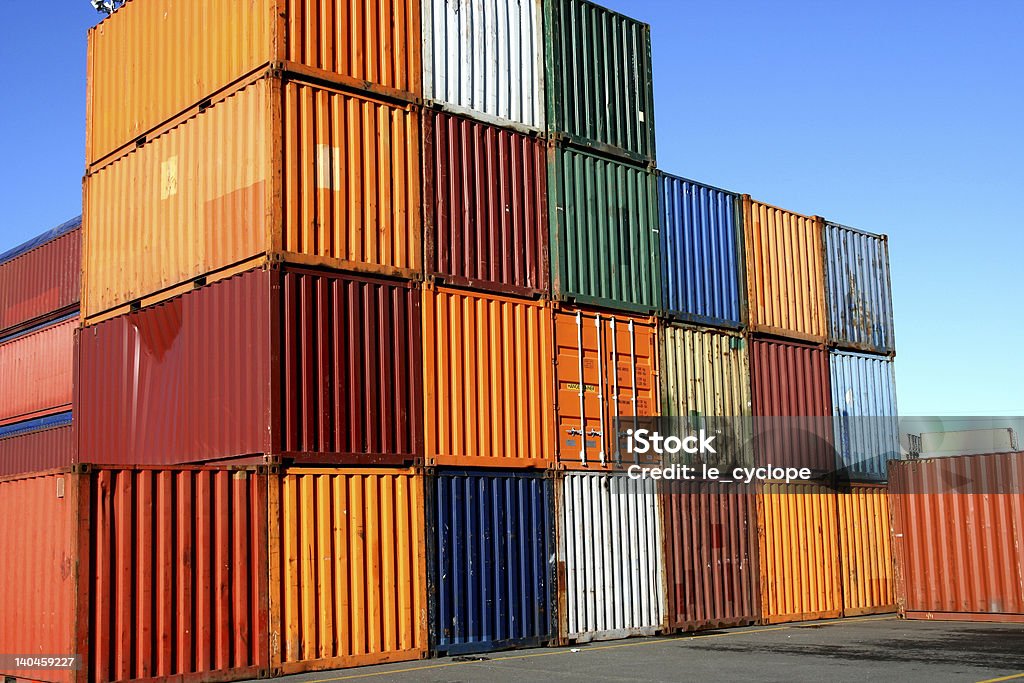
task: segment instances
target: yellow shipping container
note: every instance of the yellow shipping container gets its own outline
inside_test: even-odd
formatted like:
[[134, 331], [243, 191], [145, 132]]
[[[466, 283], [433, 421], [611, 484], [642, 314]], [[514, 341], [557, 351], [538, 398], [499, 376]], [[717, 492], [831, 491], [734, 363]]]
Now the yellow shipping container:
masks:
[[212, 281], [271, 260], [408, 277], [421, 271], [420, 115], [416, 107], [356, 95], [269, 73], [117, 160], [86, 176], [84, 188], [82, 312], [87, 326], [126, 311], [130, 306], [155, 304], [187, 289], [200, 277]]
[[896, 602], [893, 553], [892, 553], [887, 489], [885, 485], [853, 484], [848, 490], [838, 494], [838, 499], [844, 616], [896, 612]]
[[137, 139], [263, 67], [276, 62], [284, 62], [341, 85], [368, 88], [414, 99], [421, 92], [421, 8], [418, 0], [258, 0], [129, 0], [122, 8], [90, 30], [88, 40], [87, 165], [124, 152]]

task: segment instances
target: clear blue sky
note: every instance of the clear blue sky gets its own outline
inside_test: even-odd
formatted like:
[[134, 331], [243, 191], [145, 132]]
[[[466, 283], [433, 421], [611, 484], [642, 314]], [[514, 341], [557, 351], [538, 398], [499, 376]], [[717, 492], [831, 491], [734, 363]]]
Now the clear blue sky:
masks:
[[[1024, 2], [770, 2], [646, 0], [604, 0], [607, 5], [647, 21], [653, 26], [659, 162], [666, 170], [750, 194], [765, 201], [889, 235], [895, 295], [898, 391], [902, 414], [1024, 414], [1024, 364], [1020, 350], [1024, 332], [1024, 222], [1019, 204], [1024, 194]], [[0, 166], [0, 251], [79, 213], [84, 149], [85, 34], [98, 17], [86, 0], [64, 0], [38, 8], [25, 4], [16, 20], [4, 21], [0, 43], [0, 79], [3, 162]]]

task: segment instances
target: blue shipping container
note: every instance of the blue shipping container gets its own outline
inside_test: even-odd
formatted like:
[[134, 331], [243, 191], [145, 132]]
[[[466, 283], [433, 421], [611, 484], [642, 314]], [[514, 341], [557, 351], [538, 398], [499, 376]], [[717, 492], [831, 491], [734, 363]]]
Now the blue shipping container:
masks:
[[887, 461], [900, 458], [899, 430], [893, 361], [886, 357], [855, 352], [833, 351], [830, 355], [834, 439], [837, 456], [837, 469], [844, 470], [850, 481], [881, 481], [887, 477]]
[[828, 222], [824, 231], [826, 258], [825, 270], [830, 342], [835, 346], [883, 354], [895, 353], [893, 314], [887, 238]]
[[677, 319], [708, 325], [735, 328], [741, 327], [745, 317], [745, 297], [743, 259], [743, 236], [738, 195], [682, 178], [659, 172], [659, 200], [663, 302], [665, 313]]
[[555, 572], [554, 502], [552, 478], [535, 472], [438, 470], [429, 486], [428, 517], [428, 561], [430, 594], [431, 650], [440, 654], [455, 654], [544, 645], [557, 639]]
[[56, 427], [70, 425], [72, 422], [72, 411], [68, 411], [21, 422], [11, 424], [0, 427], [0, 438], [15, 436], [25, 434]]

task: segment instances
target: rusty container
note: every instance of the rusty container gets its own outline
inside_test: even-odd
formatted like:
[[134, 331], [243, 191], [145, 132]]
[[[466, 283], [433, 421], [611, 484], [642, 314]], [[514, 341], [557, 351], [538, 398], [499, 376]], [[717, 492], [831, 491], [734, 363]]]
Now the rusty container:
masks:
[[290, 468], [270, 478], [269, 527], [271, 598], [270, 635], [272, 670], [276, 674], [339, 668], [415, 659], [427, 655], [427, 623], [424, 500], [424, 478], [417, 469], [340, 469]]
[[758, 566], [758, 540], [755, 486], [669, 481], [664, 480], [659, 484], [663, 502], [667, 605], [667, 624], [670, 629], [686, 632], [754, 624], [760, 620], [760, 578]]
[[412, 278], [421, 272], [421, 211], [420, 114], [415, 106], [312, 84], [287, 73], [275, 71], [212, 102], [210, 106], [116, 160], [91, 171], [84, 181], [82, 317], [87, 325], [163, 300], [204, 282], [211, 282], [271, 260]]
[[421, 90], [420, 2], [416, 0], [379, 0], [373, 3], [356, 0], [209, 0], [200, 4], [187, 0], [132, 0], [88, 32], [86, 162], [90, 167], [153, 135], [155, 129], [207, 105], [209, 100], [275, 62], [343, 87], [360, 89], [413, 100]]
[[844, 616], [853, 616], [896, 612], [894, 565], [891, 542], [888, 493], [885, 485], [869, 484], [851, 484], [837, 492]]
[[422, 456], [422, 364], [419, 288], [412, 283], [345, 275], [292, 267], [256, 269], [80, 331], [80, 369], [76, 405], [81, 459], [86, 462], [164, 464], [272, 457], [326, 464], [404, 463]]
[[843, 611], [842, 574], [840, 559], [837, 503], [835, 490], [821, 484], [764, 482], [757, 499], [761, 603], [763, 623], [770, 624], [839, 617]]
[[64, 317], [77, 311], [80, 296], [81, 254], [81, 217], [64, 223], [23, 244], [0, 255], [0, 339], [43, 323]]
[[658, 334], [656, 319], [561, 306], [554, 314], [557, 451], [558, 465], [566, 468], [607, 470], [631, 464], [634, 457], [625, 450], [624, 433], [649, 421], [643, 419], [659, 415]]
[[427, 110], [423, 114], [423, 177], [425, 261], [427, 273], [447, 283], [514, 294], [532, 295], [547, 294], [549, 285], [546, 147], [543, 139], [475, 121], [465, 117]]
[[911, 461], [894, 461], [889, 463], [889, 495], [897, 573], [897, 598], [900, 616], [911, 619], [1024, 622], [1024, 452], [963, 456]]
[[426, 464], [430, 465], [546, 468], [551, 466], [554, 450], [552, 347], [551, 310], [546, 303], [427, 284], [423, 292], [423, 345]]
[[748, 294], [749, 326], [752, 331], [823, 343], [827, 336], [822, 219], [802, 215], [756, 201], [743, 195], [743, 221]]
[[827, 221], [824, 227], [826, 282], [830, 343], [839, 347], [886, 355], [895, 354], [894, 323], [887, 236], [868, 233]]
[[0, 426], [64, 412], [71, 408], [74, 380], [75, 340], [74, 336], [78, 321], [76, 316], [39, 328], [34, 328], [0, 341]]
[[77, 446], [71, 422], [71, 413], [67, 412], [22, 423], [16, 423], [0, 429], [0, 477], [23, 473], [45, 471], [68, 466], [77, 461]]

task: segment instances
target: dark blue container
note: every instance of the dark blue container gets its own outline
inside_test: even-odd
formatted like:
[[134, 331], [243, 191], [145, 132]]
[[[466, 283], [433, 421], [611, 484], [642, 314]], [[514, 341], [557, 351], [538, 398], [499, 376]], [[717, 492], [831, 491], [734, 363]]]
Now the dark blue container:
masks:
[[15, 436], [34, 432], [55, 427], [64, 426], [72, 424], [72, 411], [68, 411], [52, 415], [7, 425], [0, 427], [0, 438]]
[[660, 172], [658, 178], [661, 250], [662, 301], [665, 315], [675, 319], [705, 325], [737, 329], [742, 327], [746, 318], [743, 255], [743, 232], [741, 222], [740, 198], [737, 194]]
[[557, 639], [553, 490], [552, 478], [542, 472], [436, 470], [428, 485], [428, 567], [430, 592], [431, 650], [440, 656], [544, 645]]

